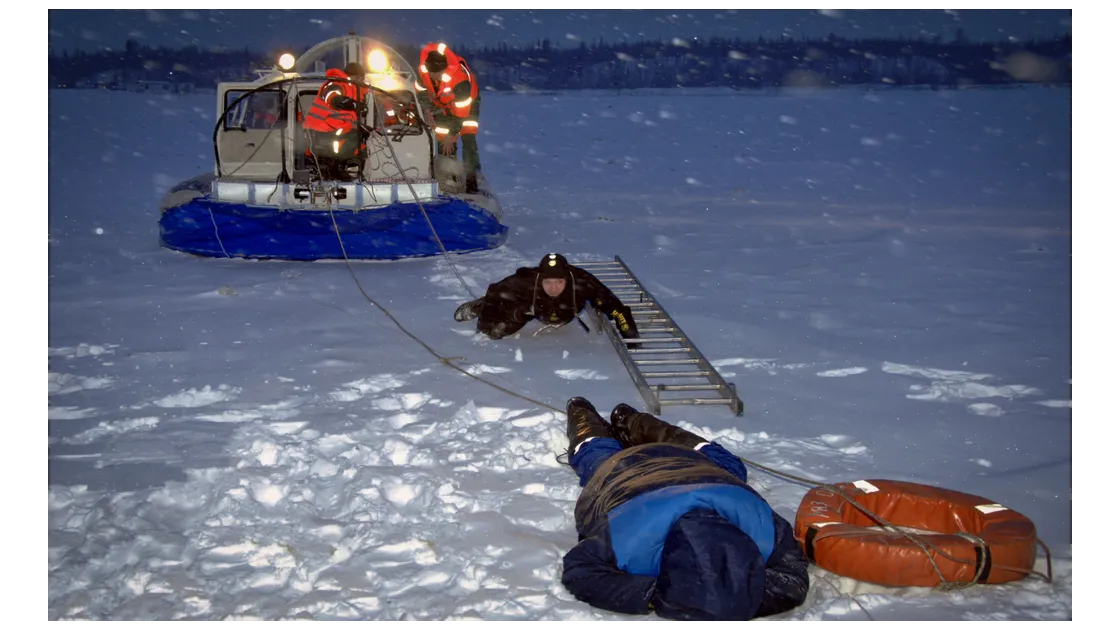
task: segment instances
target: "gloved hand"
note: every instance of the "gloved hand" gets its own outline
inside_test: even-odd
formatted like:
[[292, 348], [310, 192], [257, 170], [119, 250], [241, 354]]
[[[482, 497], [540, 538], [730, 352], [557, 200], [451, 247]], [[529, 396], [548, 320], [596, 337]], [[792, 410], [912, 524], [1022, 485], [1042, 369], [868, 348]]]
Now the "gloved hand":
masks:
[[[624, 329], [620, 327], [620, 333], [623, 338], [628, 339], [636, 339], [640, 337], [636, 327], [637, 326], [627, 325]], [[642, 348], [642, 343], [636, 343], [634, 344], [624, 344], [630, 349], [637, 350]]]
[[[617, 325], [621, 336], [626, 339], [636, 339], [640, 336], [635, 322], [629, 308], [624, 306], [619, 310], [613, 310], [610, 315]], [[625, 344], [631, 349], [641, 349], [641, 344]]]
[[339, 96], [335, 101], [334, 105], [335, 109], [342, 111], [357, 111], [357, 104], [353, 99], [343, 96]]

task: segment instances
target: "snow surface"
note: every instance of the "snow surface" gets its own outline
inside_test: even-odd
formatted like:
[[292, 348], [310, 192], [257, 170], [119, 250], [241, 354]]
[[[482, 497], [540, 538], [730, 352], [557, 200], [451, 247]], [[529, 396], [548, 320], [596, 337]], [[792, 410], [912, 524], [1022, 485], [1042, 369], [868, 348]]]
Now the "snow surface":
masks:
[[[425, 342], [480, 377], [557, 408], [579, 394], [607, 413], [617, 402], [642, 403], [607, 339], [572, 326], [533, 337], [534, 324], [515, 338], [491, 342], [450, 317], [456, 305], [501, 277], [555, 249], [577, 262], [621, 256], [740, 393], [747, 407], [742, 418], [721, 407], [669, 408], [662, 417], [709, 436], [750, 461], [826, 482], [880, 478], [920, 481], [984, 496], [1031, 517], [1053, 554], [1054, 578], [950, 591], [875, 588], [813, 568], [810, 598], [787, 619], [1068, 619], [1072, 617], [1071, 205], [1071, 88], [1017, 88], [946, 91], [856, 89], [741, 93], [719, 90], [485, 95], [480, 138], [484, 170], [505, 206], [511, 239], [499, 250], [453, 257], [470, 295], [443, 258], [352, 265], [362, 288]], [[344, 264], [201, 259], [159, 247], [157, 200], [171, 185], [212, 168], [213, 93], [173, 96], [57, 89], [49, 94], [48, 615], [49, 619], [619, 619], [573, 599], [558, 581], [562, 555], [576, 542], [572, 513], [579, 490], [576, 474], [555, 459], [567, 447], [563, 415], [491, 388], [443, 366], [367, 302]], [[752, 469], [751, 484], [791, 521], [806, 488]]]

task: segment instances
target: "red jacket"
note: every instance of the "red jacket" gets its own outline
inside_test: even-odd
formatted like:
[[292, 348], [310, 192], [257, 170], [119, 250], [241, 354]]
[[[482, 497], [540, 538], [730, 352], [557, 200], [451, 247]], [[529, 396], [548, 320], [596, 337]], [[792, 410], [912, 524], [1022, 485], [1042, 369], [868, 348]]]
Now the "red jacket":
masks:
[[[328, 80], [321, 87], [303, 121], [303, 128], [311, 130], [332, 133], [341, 129], [344, 134], [357, 128], [358, 118], [358, 111], [341, 110], [336, 108], [340, 97], [350, 98], [357, 103], [363, 103], [369, 88], [345, 81]], [[328, 69], [326, 75], [334, 79], [346, 79], [347, 75], [339, 69]]]
[[[430, 43], [423, 48], [420, 54], [419, 79], [415, 86], [418, 92], [427, 92], [433, 103], [447, 113], [462, 119], [468, 118], [471, 110], [471, 105], [479, 96], [478, 81], [463, 58], [453, 52], [444, 44]], [[431, 52], [440, 52], [447, 58], [447, 68], [438, 74], [430, 73], [425, 63]]]

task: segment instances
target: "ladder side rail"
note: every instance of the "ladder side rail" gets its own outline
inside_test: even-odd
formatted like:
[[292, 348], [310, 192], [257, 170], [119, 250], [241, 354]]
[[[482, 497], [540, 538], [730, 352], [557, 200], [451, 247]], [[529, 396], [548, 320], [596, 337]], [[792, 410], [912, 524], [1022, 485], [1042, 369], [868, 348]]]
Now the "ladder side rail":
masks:
[[[669, 326], [675, 328], [682, 337], [686, 338], [690, 356], [695, 356], [698, 360], [697, 368], [709, 372], [709, 382], [720, 386], [719, 393], [725, 396], [736, 415], [743, 415], [743, 404], [733, 385], [728, 383], [709, 362], [690, 339], [687, 334], [675, 321], [650, 292], [643, 286], [638, 278], [619, 256], [615, 255], [615, 260], [628, 276], [634, 285], [638, 287], [642, 295], [642, 301], [648, 301], [655, 306], [666, 320]], [[627, 358], [633, 361], [633, 357], [629, 351], [623, 350]]]
[[619, 334], [607, 320], [605, 315], [597, 310], [593, 311], [598, 321], [600, 330], [606, 328], [606, 335], [619, 356], [638, 390], [640, 395], [652, 414], [656, 415], [661, 413], [661, 407], [659, 399], [653, 392], [634, 360], [621, 341]]

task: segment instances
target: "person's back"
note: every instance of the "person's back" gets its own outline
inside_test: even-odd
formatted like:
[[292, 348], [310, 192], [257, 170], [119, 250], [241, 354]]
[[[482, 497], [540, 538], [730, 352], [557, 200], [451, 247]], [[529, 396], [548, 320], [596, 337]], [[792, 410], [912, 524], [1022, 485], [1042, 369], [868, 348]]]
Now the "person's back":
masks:
[[364, 139], [360, 122], [361, 116], [364, 111], [364, 98], [369, 89], [354, 83], [362, 78], [363, 70], [360, 64], [352, 63], [346, 66], [345, 71], [332, 68], [325, 72], [328, 78], [321, 86], [310, 108], [302, 118], [302, 126], [309, 136], [308, 156], [317, 161], [322, 161], [320, 168], [324, 176], [334, 179], [347, 179], [346, 166], [359, 162]]
[[787, 611], [803, 602], [808, 587], [807, 560], [793, 536], [792, 527], [746, 484], [746, 471], [740, 461], [720, 446], [622, 404], [616, 407], [608, 427], [586, 400], [576, 398], [569, 402], [570, 465], [580, 474], [583, 489], [576, 503], [575, 516], [579, 543], [564, 556], [562, 583], [579, 599], [597, 607], [632, 614], [654, 612], [665, 618], [707, 620], [748, 619]]
[[309, 110], [303, 118], [303, 127], [308, 130], [319, 132], [333, 133], [341, 129], [345, 133], [353, 130], [358, 121], [356, 110], [346, 108], [343, 104], [353, 90], [348, 86], [347, 75], [341, 70], [333, 68], [326, 70], [327, 80], [321, 85]]

